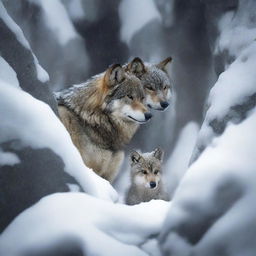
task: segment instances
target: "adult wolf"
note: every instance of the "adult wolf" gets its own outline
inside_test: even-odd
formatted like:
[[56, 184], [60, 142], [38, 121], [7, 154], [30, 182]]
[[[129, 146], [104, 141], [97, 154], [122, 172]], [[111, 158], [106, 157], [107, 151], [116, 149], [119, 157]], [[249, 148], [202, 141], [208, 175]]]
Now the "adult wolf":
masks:
[[141, 81], [145, 91], [146, 97], [146, 104], [151, 108], [157, 110], [163, 111], [169, 106], [169, 102], [171, 98], [172, 94], [172, 89], [171, 85], [170, 78], [167, 71], [167, 66], [172, 60], [171, 56], [165, 59], [158, 64], [144, 63], [140, 58], [136, 57], [129, 63], [124, 66], [126, 70], [136, 75]]
[[60, 118], [70, 134], [73, 142], [80, 152], [85, 164], [92, 169], [98, 174], [111, 182], [114, 180], [124, 157], [123, 146], [128, 143], [136, 131], [139, 125], [149, 120], [152, 116], [148, 111], [144, 103], [145, 96], [143, 88], [140, 81], [135, 75], [125, 72], [121, 65], [115, 63], [103, 73], [93, 77], [85, 83], [71, 87], [56, 94]]

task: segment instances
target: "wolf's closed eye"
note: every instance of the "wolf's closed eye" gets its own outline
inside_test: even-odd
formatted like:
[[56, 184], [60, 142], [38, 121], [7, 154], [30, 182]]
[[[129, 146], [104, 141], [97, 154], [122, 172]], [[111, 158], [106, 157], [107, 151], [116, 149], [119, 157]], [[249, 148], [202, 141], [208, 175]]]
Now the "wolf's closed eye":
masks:
[[129, 95], [127, 95], [128, 98], [132, 100], [133, 100], [133, 96]]
[[151, 91], [154, 91], [154, 88], [151, 86], [146, 86], [147, 89]]

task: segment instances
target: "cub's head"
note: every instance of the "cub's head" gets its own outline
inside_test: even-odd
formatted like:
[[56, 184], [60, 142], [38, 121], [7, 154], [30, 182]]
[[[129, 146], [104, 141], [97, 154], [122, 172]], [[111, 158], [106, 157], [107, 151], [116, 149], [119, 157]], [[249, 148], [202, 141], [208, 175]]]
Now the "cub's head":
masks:
[[148, 111], [145, 101], [145, 95], [142, 84], [138, 78], [134, 75], [126, 72], [119, 64], [115, 64], [110, 67], [106, 72], [104, 76], [104, 88], [105, 86], [107, 91], [104, 103], [104, 109], [109, 112], [113, 116], [122, 120], [132, 122], [140, 123], [144, 123], [149, 120], [153, 116]]
[[155, 64], [144, 63], [140, 58], [136, 57], [128, 64], [126, 70], [136, 75], [141, 81], [145, 91], [146, 98], [146, 102], [147, 106], [153, 109], [163, 111], [169, 106], [169, 102], [171, 97], [171, 84], [170, 79], [168, 75], [167, 68], [168, 63], [172, 61], [171, 57], [167, 58], [159, 63]]
[[160, 148], [156, 148], [153, 152], [149, 153], [145, 153], [141, 154], [135, 151], [133, 151], [130, 155], [131, 175], [132, 183], [138, 187], [140, 187], [143, 189], [155, 189], [158, 187], [159, 183], [161, 180], [162, 171], [161, 167], [163, 159], [164, 152]]

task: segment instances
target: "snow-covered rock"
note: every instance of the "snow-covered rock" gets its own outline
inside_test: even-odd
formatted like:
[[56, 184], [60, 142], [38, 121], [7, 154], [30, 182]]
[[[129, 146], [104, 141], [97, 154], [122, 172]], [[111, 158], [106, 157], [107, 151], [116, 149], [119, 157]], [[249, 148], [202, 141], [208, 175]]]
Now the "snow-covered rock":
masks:
[[2, 119], [0, 126], [0, 141], [1, 143], [12, 140], [19, 140], [25, 146], [29, 146], [36, 149], [41, 148], [49, 148], [54, 152], [61, 157], [65, 165], [65, 171], [75, 178], [85, 191], [97, 197], [112, 200], [116, 200], [117, 196], [111, 185], [105, 180], [97, 175], [91, 170], [85, 166], [79, 153], [73, 144], [67, 131], [61, 122], [47, 104], [37, 100], [27, 93], [18, 89], [14, 88], [3, 82], [1, 82], [0, 93], [2, 99], [0, 103], [0, 111]]
[[[194, 255], [221, 255], [222, 251], [227, 253], [224, 255], [254, 255], [256, 248], [252, 238], [256, 236], [255, 221], [255, 208], [252, 201], [256, 194], [256, 175], [255, 170], [256, 162], [255, 158], [256, 150], [256, 146], [254, 140], [254, 136], [256, 125], [256, 108], [248, 114], [247, 118], [239, 124], [229, 124], [224, 133], [219, 137], [215, 138], [188, 170], [180, 184], [174, 197], [171, 210], [165, 224], [165, 230], [161, 236], [161, 240], [163, 251], [169, 255], [176, 251], [176, 256], [183, 255], [187, 250]], [[178, 253], [176, 247], [180, 244], [187, 244], [191, 246], [186, 246]]]
[[255, 209], [253, 201], [256, 195], [255, 171], [256, 165], [255, 157], [256, 147], [254, 136], [256, 125], [256, 77], [254, 72], [256, 60], [256, 42], [252, 38], [252, 33], [256, 25], [255, 12], [256, 2], [250, 1], [240, 1], [237, 11], [224, 13], [218, 25], [219, 32], [214, 53], [222, 57], [225, 62], [224, 69], [210, 93], [208, 100], [208, 107], [204, 121], [199, 133], [197, 143], [192, 157], [191, 164], [179, 185], [173, 199], [172, 206], [165, 223], [165, 227], [160, 236], [160, 244], [164, 255], [181, 255], [210, 256], [223, 255], [228, 256], [255, 255], [256, 250], [255, 243], [256, 230], [255, 221]]
[[[22, 30], [20, 28], [13, 20], [8, 14], [1, 1], [0, 3], [0, 17], [2, 20], [15, 35], [17, 39], [26, 49], [31, 50], [30, 46], [27, 40], [24, 35]], [[34, 63], [35, 67], [36, 65], [37, 74], [37, 78], [43, 83], [48, 81], [49, 79], [49, 77], [46, 71], [42, 68], [38, 62], [37, 58], [33, 55]]]

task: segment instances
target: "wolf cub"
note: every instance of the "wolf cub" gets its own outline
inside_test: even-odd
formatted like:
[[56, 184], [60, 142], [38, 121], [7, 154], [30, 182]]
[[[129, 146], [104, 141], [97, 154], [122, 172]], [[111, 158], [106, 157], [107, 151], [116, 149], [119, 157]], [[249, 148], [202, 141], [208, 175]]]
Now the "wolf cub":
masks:
[[168, 201], [169, 200], [168, 195], [165, 191], [162, 181], [162, 176], [161, 178], [162, 173], [161, 166], [163, 159], [164, 152], [160, 148], [156, 148], [153, 152], [141, 154], [135, 151], [130, 154], [131, 174], [131, 185], [127, 193], [126, 198], [126, 204], [131, 205], [137, 204], [141, 202], [145, 202], [149, 201], [153, 199], [160, 199]]

